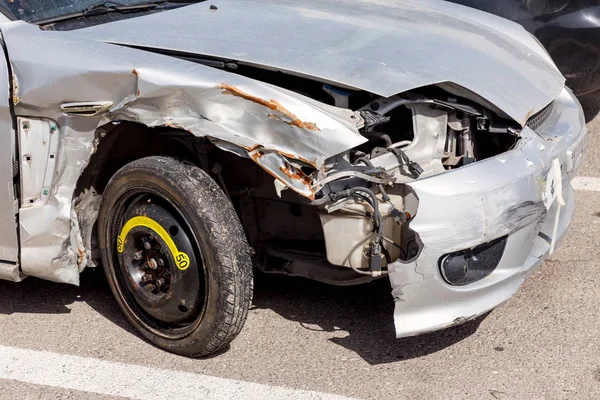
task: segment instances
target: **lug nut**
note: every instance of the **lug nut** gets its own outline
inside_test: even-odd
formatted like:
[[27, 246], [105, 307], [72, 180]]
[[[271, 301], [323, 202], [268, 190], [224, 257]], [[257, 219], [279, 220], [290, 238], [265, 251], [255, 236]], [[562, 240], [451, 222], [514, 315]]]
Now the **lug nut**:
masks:
[[147, 263], [149, 268], [153, 269], [157, 269], [158, 265], [156, 259], [152, 258]]
[[153, 284], [149, 284], [144, 287], [147, 290], [154, 292], [156, 290], [156, 286]]
[[145, 241], [144, 243], [144, 247], [146, 250], [150, 250], [152, 247], [152, 245], [150, 241]]
[[158, 258], [158, 265], [162, 267], [165, 264], [163, 259], [162, 258]]
[[137, 260], [141, 260], [143, 257], [143, 252], [141, 251], [137, 251], [139, 252], [134, 253], [134, 259]]
[[152, 281], [153, 278], [152, 275], [148, 274], [144, 274], [146, 275], [143, 275], [141, 279], [142, 283], [146, 283]]
[[161, 278], [159, 278], [156, 280], [156, 284], [159, 289], [161, 289], [164, 284], [165, 284], [165, 280]]

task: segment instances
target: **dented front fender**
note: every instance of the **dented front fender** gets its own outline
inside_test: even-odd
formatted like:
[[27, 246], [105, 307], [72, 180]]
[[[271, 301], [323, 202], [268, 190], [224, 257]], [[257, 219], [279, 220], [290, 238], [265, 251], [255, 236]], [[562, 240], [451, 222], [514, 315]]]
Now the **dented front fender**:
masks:
[[[97, 129], [110, 121], [131, 121], [151, 127], [173, 127], [185, 130], [198, 137], [206, 137], [219, 147], [253, 159], [283, 184], [309, 198], [315, 197], [309, 180], [299, 169], [290, 164], [288, 160], [295, 160], [319, 169], [326, 159], [352, 148], [366, 141], [358, 132], [355, 112], [326, 105], [296, 93], [248, 78], [187, 61], [94, 41], [79, 40], [73, 32], [46, 32], [20, 21], [1, 26], [14, 77], [15, 90], [13, 103], [16, 115], [55, 120], [59, 125], [60, 144], [51, 192], [42, 201], [23, 205], [20, 211], [22, 238], [21, 262], [24, 273], [56, 281], [78, 283], [78, 273], [89, 259], [90, 246], [89, 239], [95, 216], [86, 213], [85, 220], [73, 212], [75, 186], [97, 145]], [[91, 103], [112, 104], [104, 114], [84, 115], [61, 106], [74, 103]], [[35, 232], [30, 228], [35, 220]], [[262, 161], [259, 154], [267, 155]]]

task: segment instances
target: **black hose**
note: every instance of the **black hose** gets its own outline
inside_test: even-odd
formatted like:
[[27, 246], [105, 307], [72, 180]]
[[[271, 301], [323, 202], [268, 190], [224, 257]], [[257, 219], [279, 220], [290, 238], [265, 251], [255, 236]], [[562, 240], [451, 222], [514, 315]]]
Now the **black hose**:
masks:
[[392, 145], [393, 143], [389, 135], [388, 134], [384, 134], [379, 137], [384, 140], [386, 147], [386, 148]]
[[367, 155], [368, 154], [364, 152], [359, 150], [356, 150], [353, 155], [355, 156], [353, 157], [362, 157]]
[[389, 264], [392, 262], [390, 253], [389, 252], [385, 246], [383, 241], [380, 242], [382, 249], [382, 251], [386, 259], [387, 264]]
[[373, 167], [373, 165], [369, 159], [364, 156], [360, 156], [362, 157], [358, 157], [355, 161], [354, 164], [356, 164], [360, 162], [362, 162], [366, 165], [370, 167]]
[[387, 242], [398, 248], [402, 255], [403, 259], [406, 259], [406, 251], [397, 243], [386, 237], [384, 237], [384, 241], [382, 241], [382, 243]]
[[[390, 202], [391, 204], [391, 200], [384, 188], [383, 184], [379, 184], [378, 186], [383, 198], [384, 202]], [[393, 208], [393, 205], [392, 206]]]
[[335, 202], [341, 199], [350, 197], [357, 196], [365, 200], [373, 209], [373, 219], [375, 227], [377, 230], [377, 244], [383, 235], [383, 220], [379, 208], [378, 200], [375, 194], [371, 189], [364, 187], [354, 187], [342, 191], [329, 193], [321, 198], [313, 201], [309, 204], [317, 206]]
[[372, 207], [374, 211], [374, 220], [376, 220], [377, 230], [377, 244], [383, 235], [383, 220], [379, 208], [378, 200], [375, 194], [372, 190], [365, 187], [355, 187], [350, 189], [353, 193], [357, 194], [366, 200], [365, 196], [361, 196], [359, 192], [365, 193], [372, 199], [369, 203]]
[[308, 202], [311, 205], [315, 206], [319, 206], [332, 202], [329, 197], [330, 196], [323, 196], [322, 198], [318, 199]]
[[368, 131], [370, 132], [363, 132], [363, 136], [367, 137], [368, 138], [373, 138], [382, 140], [385, 142], [385, 146], [386, 148], [392, 145], [393, 143], [389, 135], [384, 133], [378, 132], [374, 132]]

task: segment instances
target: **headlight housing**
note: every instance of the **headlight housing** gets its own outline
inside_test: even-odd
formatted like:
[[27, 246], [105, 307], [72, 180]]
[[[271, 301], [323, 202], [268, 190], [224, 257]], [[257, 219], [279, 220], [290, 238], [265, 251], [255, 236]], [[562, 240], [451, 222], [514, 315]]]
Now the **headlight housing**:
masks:
[[491, 274], [499, 264], [505, 250], [507, 239], [507, 235], [487, 243], [478, 246], [474, 248], [447, 254], [440, 259], [440, 271], [445, 281], [452, 286], [463, 286], [480, 280]]

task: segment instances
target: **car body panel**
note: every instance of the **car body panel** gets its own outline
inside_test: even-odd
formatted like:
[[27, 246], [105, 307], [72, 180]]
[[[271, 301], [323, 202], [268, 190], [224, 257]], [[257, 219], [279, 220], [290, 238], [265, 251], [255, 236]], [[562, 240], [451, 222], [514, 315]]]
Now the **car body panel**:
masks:
[[[397, 262], [390, 265], [390, 278], [396, 300], [395, 321], [397, 336], [404, 337], [456, 324], [485, 313], [512, 296], [531, 273], [538, 267], [557, 245], [565, 233], [574, 209], [574, 195], [570, 183], [580, 166], [587, 139], [584, 117], [578, 102], [569, 90], [565, 89], [555, 102], [555, 113], [542, 128], [535, 132], [525, 127], [521, 132], [522, 138], [517, 148], [502, 154], [451, 172], [409, 183], [419, 200], [419, 209], [411, 225], [423, 244], [422, 252], [417, 259], [409, 263]], [[473, 247], [507, 235], [508, 239], [500, 264], [488, 277], [466, 286], [449, 286], [440, 275], [439, 262], [445, 254]], [[561, 181], [562, 191], [550, 194], [550, 187], [557, 180]], [[559, 163], [558, 174], [552, 168], [554, 159]], [[553, 187], [557, 191], [561, 190], [559, 186]]]
[[[90, 241], [95, 214], [78, 203], [98, 205], [97, 196], [90, 192], [79, 199], [73, 198], [77, 182], [95, 149], [98, 128], [112, 121], [131, 121], [152, 127], [161, 126], [186, 130], [197, 136], [210, 137], [217, 146], [249, 158], [259, 148], [271, 151], [283, 166], [284, 156], [318, 167], [329, 157], [359, 145], [365, 141], [352, 121], [354, 112], [319, 103], [307, 97], [244, 77], [202, 65], [155, 54], [94, 41], [80, 40], [71, 32], [45, 32], [22, 21], [0, 25], [11, 62], [15, 81], [14, 106], [17, 116], [51, 119], [59, 126], [61, 143], [49, 195], [31, 204], [25, 204], [20, 208], [21, 267], [25, 274], [60, 282], [77, 283], [80, 271], [90, 259]], [[65, 114], [60, 107], [65, 103], [88, 102], [109, 102], [114, 105], [107, 114], [89, 117]], [[290, 179], [292, 166], [287, 164], [287, 175], [281, 170], [270, 171], [280, 180], [302, 194], [304, 187], [291, 185], [303, 179]], [[83, 210], [87, 218], [79, 218], [77, 210]]]
[[595, 91], [600, 90], [600, 6], [596, 0], [556, 0], [552, 1], [542, 0], [530, 2], [519, 0], [492, 1], [488, 0], [446, 0], [451, 2], [472, 7], [510, 19], [520, 24], [528, 31], [535, 35], [545, 47], [562, 73], [567, 78], [567, 86], [573, 90], [576, 95], [580, 95]]
[[0, 231], [0, 261], [7, 261], [13, 263], [17, 262], [18, 255], [17, 232], [15, 228], [16, 215], [18, 206], [14, 192], [13, 177], [13, 160], [16, 147], [15, 142], [16, 135], [13, 129], [11, 111], [9, 102], [10, 98], [9, 75], [8, 65], [5, 58], [0, 59], [0, 140], [3, 145], [0, 148], [0, 190], [0, 225], [2, 228]]
[[77, 36], [114, 43], [210, 56], [239, 61], [305, 76], [316, 77], [325, 82], [361, 89], [386, 97], [415, 88], [443, 82], [451, 82], [482, 96], [516, 121], [523, 123], [531, 115], [546, 106], [562, 89], [564, 80], [551, 61], [535, 41], [518, 25], [477, 10], [436, 1], [414, 1], [384, 2], [354, 1], [346, 3], [328, 1], [292, 2], [242, 0], [234, 2], [218, 0], [211, 3], [219, 10], [211, 10], [208, 4], [199, 4], [151, 15], [101, 25], [77, 31]]

